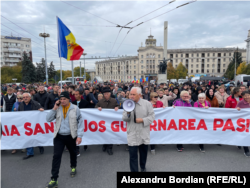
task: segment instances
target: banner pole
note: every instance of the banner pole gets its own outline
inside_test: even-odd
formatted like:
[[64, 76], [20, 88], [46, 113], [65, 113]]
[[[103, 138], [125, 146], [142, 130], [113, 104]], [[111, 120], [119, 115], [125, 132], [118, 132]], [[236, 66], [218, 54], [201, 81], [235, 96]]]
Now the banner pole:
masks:
[[61, 87], [61, 93], [62, 91], [62, 69], [61, 54], [61, 49], [59, 49], [60, 45], [60, 41], [59, 30], [58, 18], [56, 15], [57, 28], [58, 34], [57, 38], [58, 36], [58, 48], [60, 60], [60, 73]]

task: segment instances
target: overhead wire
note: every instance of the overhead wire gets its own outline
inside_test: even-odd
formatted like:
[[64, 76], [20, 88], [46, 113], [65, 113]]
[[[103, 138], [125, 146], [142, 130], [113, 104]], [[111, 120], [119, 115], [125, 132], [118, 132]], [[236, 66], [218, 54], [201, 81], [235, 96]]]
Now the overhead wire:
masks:
[[[26, 30], [19, 26], [15, 23], [11, 21], [2, 15], [1, 16], [12, 23], [17, 26], [31, 35], [37, 38], [42, 41], [44, 41], [42, 39], [34, 35]], [[55, 47], [49, 45], [47, 46], [53, 48], [57, 50]]]
[[[0, 24], [2, 25], [13, 31], [15, 31], [2, 23]], [[31, 41], [39, 45], [38, 47], [42, 48], [43, 50], [43, 48], [39, 46], [42, 45], [38, 43], [33, 40]], [[58, 53], [54, 51], [51, 50], [47, 52], [52, 52], [58, 55]], [[20, 36], [24, 37], [29, 38], [17, 32], [15, 33], [18, 33]]]
[[[170, 12], [176, 9], [189, 4], [196, 2], [198, 0], [193, 0], [195, 1], [191, 1], [187, 3], [185, 3], [176, 7], [175, 8], [163, 13], [152, 18], [140, 23], [135, 26], [131, 27], [130, 29], [125, 36], [120, 45], [116, 51], [117, 52], [123, 42], [127, 36], [130, 31], [136, 27], [138, 27], [138, 26], [143, 24], [158, 17]], [[132, 20], [131, 22], [130, 22], [127, 24], [125, 25], [127, 25], [133, 22]], [[171, 1], [169, 4], [173, 2], [175, 1]], [[137, 20], [141, 18], [143, 17], [138, 18]], [[157, 10], [160, 9], [159, 7]], [[147, 15], [150, 14], [149, 12]], [[114, 56], [116, 54], [115, 52]]]
[[69, 5], [82, 11], [90, 14], [101, 19], [113, 24], [117, 25], [119, 25], [115, 23], [101, 17], [91, 13], [82, 9], [71, 4], [64, 1], [60, 0], [62, 2]]
[[[86, 26], [101, 27], [116, 27], [116, 26], [102, 25], [88, 25], [74, 24], [67, 24], [65, 25], [78, 26]], [[39, 25], [58, 25], [56, 24], [47, 24], [33, 23], [17, 23], [20, 24], [24, 24]], [[13, 24], [11, 23], [4, 23], [7, 24]]]

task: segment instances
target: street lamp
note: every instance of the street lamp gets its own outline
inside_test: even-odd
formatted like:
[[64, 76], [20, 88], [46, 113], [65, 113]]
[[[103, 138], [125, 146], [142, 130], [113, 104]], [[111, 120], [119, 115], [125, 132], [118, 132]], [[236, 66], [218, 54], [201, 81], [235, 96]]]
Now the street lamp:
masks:
[[86, 77], [85, 66], [85, 55], [87, 55], [87, 53], [83, 53], [82, 55], [84, 56], [84, 76], [87, 81]]
[[50, 34], [44, 33], [40, 33], [39, 36], [44, 38], [44, 42], [45, 54], [45, 64], [46, 78], [46, 84], [48, 84], [48, 77], [47, 68], [47, 64], [46, 49], [46, 37], [50, 37]]

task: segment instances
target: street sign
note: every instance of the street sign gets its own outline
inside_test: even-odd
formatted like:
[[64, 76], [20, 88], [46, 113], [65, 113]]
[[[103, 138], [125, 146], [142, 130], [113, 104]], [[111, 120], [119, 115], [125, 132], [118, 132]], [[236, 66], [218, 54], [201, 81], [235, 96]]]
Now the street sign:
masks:
[[84, 74], [83, 77], [84, 78], [85, 78]]
[[13, 78], [12, 80], [17, 80], [17, 78]]

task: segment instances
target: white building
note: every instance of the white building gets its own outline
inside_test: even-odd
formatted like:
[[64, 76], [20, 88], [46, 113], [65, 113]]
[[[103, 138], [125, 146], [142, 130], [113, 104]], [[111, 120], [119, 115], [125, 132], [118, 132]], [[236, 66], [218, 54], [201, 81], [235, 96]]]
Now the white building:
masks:
[[31, 43], [31, 39], [29, 38], [25, 38], [9, 36], [1, 36], [1, 66], [14, 66], [19, 62], [22, 60], [22, 56], [23, 52], [26, 52], [28, 55], [29, 57], [31, 50], [32, 52]]
[[[163, 61], [163, 46], [156, 46], [156, 40], [151, 34], [145, 41], [145, 46], [139, 47], [137, 51], [139, 55], [133, 56], [121, 57], [117, 59], [112, 59], [101, 61], [97, 61], [95, 64], [96, 76], [100, 76], [104, 81], [109, 80], [117, 80], [121, 79], [126, 82], [127, 81], [131, 81], [135, 78], [138, 79], [148, 77], [151, 79], [155, 79], [157, 76], [159, 68], [158, 69], [159, 62]], [[192, 48], [188, 49], [168, 49], [167, 54], [167, 59], [171, 59], [172, 64], [175, 69], [181, 61], [188, 70], [188, 75], [204, 75], [208, 74], [211, 76], [221, 76], [225, 73], [227, 68], [233, 57], [236, 48]], [[238, 49], [242, 56], [242, 60], [246, 62], [246, 49]]]

